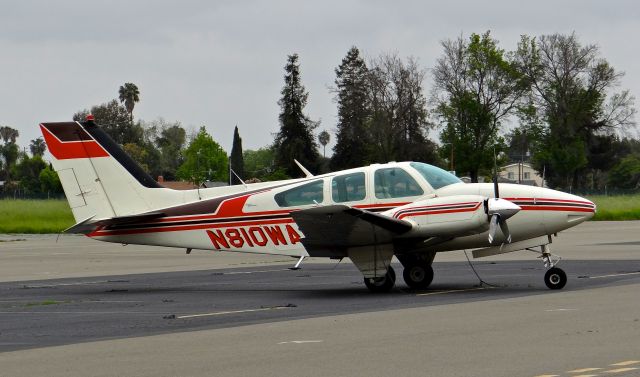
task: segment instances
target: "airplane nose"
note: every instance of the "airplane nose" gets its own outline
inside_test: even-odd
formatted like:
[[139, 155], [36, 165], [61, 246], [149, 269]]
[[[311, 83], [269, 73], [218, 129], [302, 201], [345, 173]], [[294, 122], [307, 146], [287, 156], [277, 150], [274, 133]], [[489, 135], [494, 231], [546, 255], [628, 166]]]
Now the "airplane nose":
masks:
[[596, 207], [595, 203], [586, 198], [575, 195], [571, 195], [571, 199], [575, 202], [578, 207], [585, 210], [584, 212], [589, 214], [589, 218], [593, 217], [595, 213], [596, 209]]

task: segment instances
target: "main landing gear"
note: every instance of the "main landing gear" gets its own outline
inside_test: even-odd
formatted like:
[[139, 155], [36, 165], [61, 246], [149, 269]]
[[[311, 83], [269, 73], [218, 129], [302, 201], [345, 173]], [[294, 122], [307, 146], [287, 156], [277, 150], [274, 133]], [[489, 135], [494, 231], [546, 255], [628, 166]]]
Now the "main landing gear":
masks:
[[[434, 271], [430, 264], [425, 261], [415, 261], [415, 263], [404, 265], [403, 276], [404, 281], [410, 288], [418, 290], [426, 289], [432, 282], [434, 275]], [[393, 267], [389, 266], [387, 272], [384, 277], [370, 278], [364, 278], [364, 282], [368, 289], [372, 292], [378, 293], [383, 292], [388, 292], [394, 287], [396, 279], [396, 275]]]
[[434, 277], [434, 272], [431, 265], [435, 255], [433, 254], [408, 254], [399, 256], [398, 257], [404, 268], [403, 273], [403, 278], [405, 282], [410, 288], [420, 290], [426, 289], [431, 283]]
[[364, 278], [364, 282], [368, 289], [372, 292], [376, 293], [387, 292], [391, 290], [395, 286], [396, 275], [393, 267], [389, 266], [387, 272], [383, 277], [371, 278]]

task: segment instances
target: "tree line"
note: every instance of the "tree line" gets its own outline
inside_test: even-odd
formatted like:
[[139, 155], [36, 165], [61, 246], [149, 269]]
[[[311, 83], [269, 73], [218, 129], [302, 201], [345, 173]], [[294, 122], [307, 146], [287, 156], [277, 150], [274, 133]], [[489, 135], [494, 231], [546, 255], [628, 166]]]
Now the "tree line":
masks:
[[[634, 96], [619, 87], [623, 74], [612, 67], [602, 56], [597, 46], [581, 43], [575, 34], [554, 34], [535, 37], [523, 35], [514, 51], [507, 51], [499, 47], [499, 42], [488, 32], [446, 40], [441, 43], [442, 52], [431, 70], [424, 69], [415, 58], [386, 53], [365, 60], [357, 46], [351, 47], [335, 69], [335, 80], [330, 89], [337, 105], [337, 121], [332, 133], [323, 130], [317, 133], [321, 123], [310, 118], [305, 111], [309, 94], [303, 83], [298, 54], [288, 55], [284, 70], [284, 80], [280, 100], [279, 128], [272, 143], [256, 150], [243, 150], [239, 127], [235, 127], [232, 151], [229, 156], [204, 127], [188, 133], [180, 122], [134, 120], [133, 112], [141, 93], [135, 84], [127, 83], [119, 88], [117, 99], [76, 112], [72, 119], [82, 121], [88, 114], [152, 176], [193, 182], [220, 181], [237, 184], [249, 179], [271, 180], [302, 176], [294, 158], [316, 174], [376, 163], [410, 160], [427, 162], [467, 176], [474, 182], [490, 175], [496, 158], [501, 162], [528, 160], [553, 188], [576, 191], [609, 188], [634, 189], [640, 185], [640, 141], [624, 135], [635, 126]], [[16, 182], [27, 191], [54, 190], [50, 185], [51, 168], [42, 159], [44, 144], [41, 138], [32, 141], [31, 156], [16, 146], [17, 131], [7, 126], [0, 128], [2, 163], [0, 170], [7, 190]], [[332, 137], [336, 139], [331, 158], [326, 158], [326, 147]], [[431, 130], [439, 131], [439, 144], [429, 138]], [[427, 75], [432, 77], [432, 88], [424, 88]]]

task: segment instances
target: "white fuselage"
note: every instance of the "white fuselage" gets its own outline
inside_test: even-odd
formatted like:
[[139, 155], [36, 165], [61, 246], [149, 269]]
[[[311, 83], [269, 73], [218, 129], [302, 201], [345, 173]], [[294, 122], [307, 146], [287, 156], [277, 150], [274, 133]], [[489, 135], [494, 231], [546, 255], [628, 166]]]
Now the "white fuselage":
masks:
[[[99, 229], [87, 235], [102, 241], [199, 249], [286, 255], [298, 257], [308, 255], [300, 241], [304, 236], [289, 214], [293, 211], [324, 205], [340, 204], [377, 212], [391, 217], [397, 209], [420, 201], [466, 195], [490, 198], [494, 196], [492, 184], [474, 184], [454, 183], [435, 189], [421, 173], [412, 168], [409, 163], [390, 163], [382, 165], [375, 165], [303, 179], [224, 188], [185, 192], [182, 197], [203, 198], [187, 203], [175, 203], [177, 208], [186, 204], [206, 206], [209, 201], [221, 195], [229, 195], [209, 211], [201, 210], [196, 214], [168, 216], [141, 226], [125, 226], [113, 229]], [[581, 197], [545, 188], [510, 184], [500, 184], [500, 196], [520, 206], [521, 210], [508, 220], [513, 243], [556, 233], [576, 225], [592, 217], [595, 210], [592, 203]], [[442, 251], [490, 247], [485, 228], [482, 232], [460, 237], [426, 248], [420, 251]], [[393, 169], [402, 169], [419, 187], [408, 185], [392, 187], [395, 191], [391, 194], [381, 189], [378, 180]], [[454, 211], [424, 214], [438, 220], [433, 226], [446, 227], [448, 221], [467, 221], [467, 214]], [[349, 179], [363, 178], [361, 186], [349, 185]], [[416, 217], [415, 221], [426, 221]]]

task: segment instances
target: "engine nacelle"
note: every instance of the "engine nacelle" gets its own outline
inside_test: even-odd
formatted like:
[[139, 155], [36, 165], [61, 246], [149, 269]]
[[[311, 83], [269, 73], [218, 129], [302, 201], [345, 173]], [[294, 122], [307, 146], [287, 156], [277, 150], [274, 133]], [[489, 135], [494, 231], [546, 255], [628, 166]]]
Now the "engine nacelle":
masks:
[[477, 234], [488, 230], [489, 223], [485, 205], [485, 197], [477, 195], [458, 195], [434, 198], [418, 201], [384, 212], [381, 214], [412, 223], [413, 227], [409, 232], [403, 234], [400, 238], [427, 237], [456, 237]]

